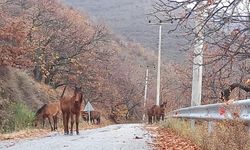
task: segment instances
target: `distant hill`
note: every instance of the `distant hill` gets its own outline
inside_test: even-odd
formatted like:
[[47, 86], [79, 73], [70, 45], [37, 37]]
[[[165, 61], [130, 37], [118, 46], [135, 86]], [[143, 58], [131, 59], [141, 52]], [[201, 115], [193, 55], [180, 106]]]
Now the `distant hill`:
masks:
[[[89, 0], [62, 0], [68, 5], [72, 6], [76, 8], [89, 14], [90, 17], [94, 20], [105, 22], [110, 25], [113, 31], [119, 34], [128, 40], [135, 42], [141, 43], [145, 47], [149, 48], [157, 52], [158, 46], [158, 26], [154, 25], [149, 25], [148, 22], [150, 18], [145, 14], [151, 12], [154, 1], [150, 0]], [[162, 48], [163, 59], [168, 59], [174, 60], [180, 62], [184, 57], [183, 52], [180, 52], [180, 43], [184, 43], [184, 40], [176, 37], [177, 33], [173, 34], [168, 34], [167, 31], [172, 28], [173, 24], [168, 24], [163, 26], [162, 31], [163, 29]]]

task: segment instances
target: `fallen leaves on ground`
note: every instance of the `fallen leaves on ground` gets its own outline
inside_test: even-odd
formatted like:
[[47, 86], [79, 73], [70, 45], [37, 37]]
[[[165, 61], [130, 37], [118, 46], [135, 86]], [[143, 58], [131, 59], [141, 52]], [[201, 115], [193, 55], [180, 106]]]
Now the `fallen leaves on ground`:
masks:
[[147, 128], [153, 135], [156, 135], [153, 137], [154, 141], [153, 146], [155, 150], [201, 150], [200, 148], [191, 142], [191, 140], [184, 138], [178, 135], [172, 130], [167, 128], [153, 127], [152, 126]]
[[[45, 129], [28, 129], [16, 132], [4, 134], [0, 134], [0, 141], [9, 140], [14, 140], [30, 138], [38, 137], [42, 137], [49, 136], [49, 135], [51, 132], [49, 128]], [[79, 130], [83, 130], [90, 129], [98, 128], [106, 126], [110, 124], [105, 122], [106, 123], [104, 123], [100, 125], [89, 125], [86, 123], [83, 124], [79, 126]], [[55, 131], [63, 134], [63, 128], [61, 127], [60, 126], [58, 131]]]
[[0, 140], [5, 140], [16, 139], [20, 139], [34, 137], [38, 137], [45, 136], [49, 134], [50, 130], [42, 129], [26, 129], [28, 130], [24, 130], [17, 132], [6, 134], [0, 134]]

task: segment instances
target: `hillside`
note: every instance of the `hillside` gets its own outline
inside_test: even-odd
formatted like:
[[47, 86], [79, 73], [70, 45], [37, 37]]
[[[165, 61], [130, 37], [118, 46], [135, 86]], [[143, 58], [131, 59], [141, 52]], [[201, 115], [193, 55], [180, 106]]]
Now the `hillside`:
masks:
[[[153, 6], [157, 0], [109, 0], [108, 2], [105, 0], [100, 0], [96, 1], [90, 0], [61, 0], [66, 4], [84, 12], [84, 13], [89, 15], [91, 19], [97, 22], [105, 23], [111, 26], [113, 32], [121, 37], [126, 40], [133, 42], [139, 43], [143, 45], [143, 47], [149, 48], [148, 51], [155, 52], [157, 53], [158, 43], [158, 34], [159, 30], [158, 26], [148, 24], [148, 20], [155, 20], [152, 16], [146, 15], [153, 11]], [[177, 62], [183, 62], [183, 59], [185, 59], [185, 53], [181, 51], [182, 49], [179, 43], [184, 43], [185, 39], [181, 35], [181, 31], [169, 34], [168, 31], [174, 28], [174, 25], [169, 23], [170, 24], [165, 24], [162, 28], [162, 55], [164, 60], [169, 60]]]
[[27, 105], [34, 110], [45, 103], [47, 103], [51, 101], [57, 100], [60, 93], [50, 88], [49, 86], [38, 83], [32, 79], [27, 72], [28, 71], [13, 68], [4, 66], [1, 66], [0, 69], [1, 74], [0, 75], [0, 84], [1, 82], [0, 89], [1, 89], [0, 100], [1, 108], [3, 108], [8, 104], [14, 102], [19, 102], [23, 103]]
[[[1, 84], [1, 95], [0, 99], [1, 105], [2, 118], [8, 114], [7, 120], [16, 111], [12, 104], [24, 104], [28, 119], [29, 119], [29, 113], [33, 113], [40, 107], [47, 102], [57, 100], [61, 93], [60, 89], [66, 85], [72, 87], [76, 85], [82, 87], [82, 91], [84, 98], [84, 106], [89, 100], [98, 111], [101, 107], [107, 119], [111, 111], [116, 114], [116, 122], [139, 121], [142, 115], [142, 107], [141, 102], [143, 95], [144, 73], [147, 65], [152, 65], [155, 60], [155, 54], [147, 51], [139, 44], [123, 41], [109, 31], [104, 25], [94, 23], [82, 13], [51, 0], [39, 1], [35, 0], [17, 1], [6, 2], [1, 4], [0, 10], [2, 14], [0, 27], [1, 49], [0, 65], [10, 67], [2, 67]], [[155, 93], [153, 87], [150, 92]], [[70, 95], [73, 93], [67, 89]], [[153, 79], [151, 83], [154, 85]]]
[[51, 102], [58, 100], [58, 95], [59, 97], [60, 93], [52, 89], [48, 86], [37, 82], [31, 77], [28, 75], [27, 71], [14, 68], [10, 67], [2, 66], [0, 68], [0, 121], [1, 119], [0, 126], [0, 132], [10, 130], [5, 127], [13, 116], [13, 113], [18, 110], [12, 110], [14, 105], [16, 109], [19, 104], [21, 104], [25, 107], [27, 106], [29, 110], [30, 111], [34, 113], [39, 108], [46, 103]]

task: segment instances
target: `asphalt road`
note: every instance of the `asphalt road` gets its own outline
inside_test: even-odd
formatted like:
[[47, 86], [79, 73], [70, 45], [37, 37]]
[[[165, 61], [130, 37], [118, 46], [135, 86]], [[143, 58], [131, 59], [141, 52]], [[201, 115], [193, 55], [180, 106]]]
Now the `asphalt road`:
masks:
[[101, 128], [88, 130], [80, 131], [80, 135], [65, 135], [57, 133], [56, 132], [52, 133], [46, 137], [40, 138], [29, 139], [14, 141], [13, 140], [7, 141], [0, 141], [0, 149], [13, 150], [151, 150], [152, 148], [147, 144], [151, 142], [150, 134], [144, 129], [142, 124], [122, 124], [118, 125], [113, 125]]

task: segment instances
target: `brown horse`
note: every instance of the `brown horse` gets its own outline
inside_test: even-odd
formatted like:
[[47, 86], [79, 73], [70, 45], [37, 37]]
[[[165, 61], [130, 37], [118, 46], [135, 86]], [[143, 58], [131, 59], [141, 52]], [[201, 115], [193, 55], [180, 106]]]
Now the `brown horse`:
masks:
[[[56, 130], [57, 130], [57, 127], [58, 115], [60, 111], [60, 104], [59, 102], [55, 102], [53, 103], [45, 104], [39, 109], [38, 110], [35, 115], [35, 118], [34, 123], [35, 127], [37, 126], [39, 119], [43, 118], [42, 119], [43, 123], [43, 126], [44, 128], [45, 120], [47, 117], [51, 128], [51, 131]], [[52, 118], [54, 123], [53, 128], [51, 122]]]
[[228, 101], [232, 91], [237, 87], [247, 92], [250, 92], [250, 89], [249, 80], [244, 84], [238, 83], [234, 83], [229, 86], [230, 87], [226, 89], [221, 92], [221, 96], [220, 98], [224, 101]]
[[163, 122], [165, 116], [165, 112], [166, 102], [163, 103], [159, 106], [155, 105], [154, 105], [149, 109], [147, 111], [148, 119], [148, 123], [151, 124], [154, 122], [158, 122], [162, 119]]
[[79, 123], [79, 119], [81, 107], [83, 99], [82, 97], [83, 97], [81, 92], [81, 88], [79, 88], [75, 87], [74, 93], [72, 97], [70, 98], [66, 97], [62, 97], [60, 100], [60, 104], [63, 117], [64, 134], [69, 134], [69, 129], [68, 125], [69, 121], [69, 117], [71, 120], [71, 127], [70, 134], [73, 134], [74, 116], [75, 114], [76, 129], [76, 133], [79, 134], [79, 128], [78, 130]]
[[154, 114], [155, 107], [158, 107], [155, 105], [151, 107], [152, 108], [147, 109], [148, 121], [149, 124], [151, 124], [155, 121], [153, 120], [155, 115]]
[[[96, 119], [96, 124], [100, 124], [100, 116], [101, 116], [99, 111], [90, 111], [90, 120], [93, 125], [95, 122]], [[84, 111], [82, 111], [82, 117], [84, 121], [89, 121], [89, 117], [88, 112]]]

